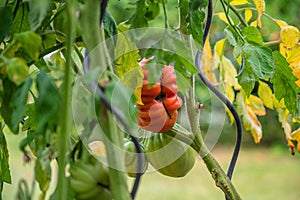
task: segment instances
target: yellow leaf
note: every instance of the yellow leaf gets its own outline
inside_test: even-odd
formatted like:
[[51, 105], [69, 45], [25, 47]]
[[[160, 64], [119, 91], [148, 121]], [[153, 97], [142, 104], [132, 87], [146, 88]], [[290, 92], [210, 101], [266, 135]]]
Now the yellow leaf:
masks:
[[251, 22], [250, 26], [257, 27], [258, 25], [257, 20], [252, 22]]
[[299, 40], [299, 31], [296, 27], [292, 26], [286, 26], [282, 28], [281, 27], [280, 37], [282, 42], [286, 48], [291, 48], [295, 46]]
[[297, 141], [297, 150], [300, 154], [300, 128], [298, 128], [298, 129], [292, 132], [291, 135], [292, 140]]
[[223, 57], [221, 63], [222, 69], [223, 67], [224, 75], [224, 81], [225, 85], [233, 86], [235, 90], [240, 90], [241, 88], [236, 77], [237, 77], [237, 72], [235, 68], [230, 60], [224, 56]]
[[236, 99], [237, 105], [237, 110], [239, 114], [242, 118], [243, 124], [245, 129], [249, 131], [250, 131], [255, 143], [258, 144], [260, 141], [262, 137], [262, 128], [260, 123], [251, 107], [245, 104], [245, 99], [246, 101], [245, 95], [241, 92], [240, 91], [237, 95]]
[[281, 28], [282, 28], [286, 26], [288, 26], [288, 25], [285, 21], [281, 20], [275, 19], [276, 24]]
[[129, 28], [127, 26], [126, 28], [123, 24], [119, 24], [121, 25], [118, 25], [118, 33], [119, 31], [116, 47], [114, 53], [115, 57], [119, 59], [116, 62], [116, 72], [117, 74], [120, 78], [123, 84], [129, 88], [135, 93], [137, 101], [137, 103], [142, 103], [141, 98], [141, 89], [143, 78], [143, 73], [141, 68], [139, 65], [138, 60], [140, 59], [139, 52], [139, 51], [135, 44], [131, 40], [129, 36], [128, 36], [125, 31]]
[[256, 6], [256, 9], [258, 13], [257, 22], [258, 27], [262, 27], [261, 16], [262, 18], [263, 13], [265, 10], [265, 1], [263, 0], [253, 0]]
[[300, 61], [300, 44], [296, 44], [294, 47], [288, 50], [286, 50], [286, 59], [289, 64], [296, 66], [298, 66]]
[[220, 58], [222, 57], [225, 44], [226, 40], [227, 39], [222, 39], [218, 41], [217, 41], [214, 48], [214, 52], [217, 53]]
[[212, 51], [210, 46], [209, 37], [208, 37], [205, 43], [202, 56], [203, 70], [203, 71], [210, 82], [216, 85], [217, 83], [217, 81], [215, 75], [213, 71], [213, 58]]
[[251, 20], [252, 16], [252, 10], [248, 9], [246, 9], [245, 12], [245, 18], [246, 22], [249, 22]]
[[254, 113], [257, 115], [262, 116], [266, 115], [266, 112], [264, 107], [263, 102], [259, 97], [252, 95], [251, 94], [248, 98], [249, 101], [249, 105]]
[[[228, 98], [230, 102], [233, 102], [235, 98], [235, 94], [233, 88], [231, 86], [227, 85], [225, 87], [225, 94], [227, 98]], [[234, 120], [234, 118], [230, 110], [226, 107], [226, 111], [228, 115], [230, 120], [230, 124], [233, 124]]]
[[230, 4], [235, 6], [238, 5], [251, 4], [246, 0], [232, 0], [230, 3]]
[[[228, 19], [227, 21], [226, 14], [223, 12], [218, 12], [220, 13], [216, 13], [216, 14], [221, 20], [227, 24], [229, 24]], [[229, 17], [231, 16], [228, 16], [230, 21], [233, 22], [233, 20]]]
[[272, 91], [269, 86], [265, 83], [261, 81], [259, 81], [258, 94], [258, 95], [261, 99], [263, 103], [267, 108], [272, 109], [273, 109], [273, 96]]
[[88, 145], [89, 148], [92, 152], [93, 153], [97, 156], [105, 157], [107, 156], [104, 143], [101, 141], [92, 141], [94, 142], [90, 142]]

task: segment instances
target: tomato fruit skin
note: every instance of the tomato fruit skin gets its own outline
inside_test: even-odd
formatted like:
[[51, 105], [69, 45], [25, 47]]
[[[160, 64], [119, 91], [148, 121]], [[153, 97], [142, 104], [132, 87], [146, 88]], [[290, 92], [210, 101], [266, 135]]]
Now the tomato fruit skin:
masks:
[[174, 177], [183, 177], [193, 168], [195, 161], [196, 156], [196, 152], [189, 146], [165, 134], [161, 134], [153, 133], [153, 135], [146, 139], [144, 145], [145, 145], [146, 155], [148, 160], [153, 167], [160, 173], [167, 176]]
[[[136, 177], [137, 163], [137, 158], [136, 149], [134, 143], [130, 140], [126, 138], [124, 140], [124, 144], [123, 146], [125, 151], [125, 165], [128, 176], [132, 177]], [[148, 162], [145, 153], [144, 147], [142, 144], [141, 148], [142, 147], [143, 154], [144, 164], [142, 168], [142, 172], [140, 173], [144, 174], [146, 171], [148, 167]]]
[[152, 57], [147, 59], [143, 59], [140, 63], [140, 65], [143, 69], [144, 76], [141, 95], [142, 104], [138, 104], [136, 105], [139, 110], [137, 117], [139, 126], [145, 130], [158, 133], [162, 133], [166, 132], [172, 128], [176, 122], [178, 115], [178, 110], [182, 105], [182, 100], [177, 96], [178, 88], [176, 84], [176, 76], [173, 66], [165, 66], [162, 71], [161, 79], [157, 83], [153, 84], [151, 88], [149, 88], [148, 75], [148, 71], [145, 67], [146, 63], [152, 60]]
[[112, 195], [110, 189], [110, 183], [108, 173], [108, 169], [104, 166], [98, 161], [92, 158], [92, 162], [79, 160], [72, 164], [69, 170], [70, 174], [69, 180], [70, 178], [70, 185], [73, 190], [75, 194], [75, 198], [81, 200], [95, 199], [112, 200]]

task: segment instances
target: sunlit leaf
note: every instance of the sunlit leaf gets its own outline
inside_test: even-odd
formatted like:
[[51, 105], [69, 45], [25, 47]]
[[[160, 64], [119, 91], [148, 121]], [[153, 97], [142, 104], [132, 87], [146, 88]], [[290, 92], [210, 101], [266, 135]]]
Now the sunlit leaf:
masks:
[[202, 70], [205, 74], [209, 81], [214, 84], [217, 84], [217, 81], [215, 75], [213, 71], [213, 57], [211, 48], [210, 43], [208, 38], [207, 41], [205, 43], [202, 54], [202, 61], [203, 65]]
[[265, 83], [261, 81], [259, 81], [258, 94], [258, 95], [261, 99], [262, 100], [264, 105], [268, 108], [273, 109], [273, 96], [272, 91], [269, 86]]
[[277, 19], [275, 19], [276, 24], [281, 28], [286, 27], [284, 26], [288, 26], [288, 25], [285, 21]]
[[285, 104], [290, 112], [295, 115], [298, 111], [298, 93], [300, 92], [300, 88], [295, 83], [297, 79], [293, 74], [292, 71], [289, 66], [284, 57], [277, 51], [273, 53], [276, 65], [276, 71], [274, 76], [271, 80], [272, 84], [273, 82], [275, 97], [279, 100], [284, 99]]
[[230, 4], [235, 6], [238, 5], [251, 4], [246, 0], [232, 0], [230, 3]]
[[[226, 14], [223, 12], [218, 12], [220, 13], [216, 13], [216, 14], [221, 20], [227, 24], [229, 24], [228, 20], [227, 19]], [[229, 17], [231, 16], [228, 16], [230, 21], [233, 22], [233, 20]]]
[[260, 141], [262, 137], [262, 128], [260, 123], [251, 107], [245, 104], [245, 96], [241, 93], [243, 92], [239, 92], [237, 95], [236, 99], [237, 105], [237, 110], [242, 119], [244, 127], [246, 130], [250, 131], [255, 143], [258, 144]]
[[221, 63], [222, 66], [224, 71], [224, 83], [227, 85], [234, 87], [235, 90], [240, 90], [241, 88], [241, 87], [238, 82], [237, 77], [237, 72], [235, 68], [230, 60], [224, 56], [223, 57]]
[[217, 41], [214, 48], [214, 52], [218, 54], [216, 55], [220, 56], [218, 57], [221, 58], [223, 54], [224, 48], [226, 41], [226, 39], [222, 39], [222, 40]]
[[285, 26], [281, 28], [280, 37], [280, 38], [282, 42], [286, 48], [291, 48], [295, 46], [299, 40], [300, 36], [299, 29], [293, 26]]
[[263, 116], [267, 114], [266, 113], [264, 105], [262, 100], [258, 97], [254, 95], [250, 95], [248, 98], [248, 99], [247, 103], [255, 114], [259, 116]]
[[248, 9], [246, 9], [245, 12], [245, 18], [246, 22], [249, 22], [251, 19], [253, 15], [252, 12], [252, 10]]
[[262, 27], [262, 23], [261, 18], [263, 14], [263, 13], [265, 10], [265, 1], [263, 0], [253, 0], [256, 6], [256, 9], [258, 13], [257, 22], [258, 27]]

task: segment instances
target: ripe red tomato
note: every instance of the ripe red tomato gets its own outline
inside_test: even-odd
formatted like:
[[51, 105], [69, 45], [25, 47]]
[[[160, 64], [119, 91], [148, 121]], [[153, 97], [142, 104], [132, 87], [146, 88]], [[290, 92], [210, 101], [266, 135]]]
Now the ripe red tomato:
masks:
[[140, 110], [137, 116], [139, 126], [144, 129], [152, 132], [161, 133], [166, 132], [171, 129], [176, 122], [178, 115], [177, 109], [181, 108], [182, 100], [177, 96], [178, 88], [176, 84], [176, 77], [173, 66], [165, 66], [162, 71], [161, 79], [150, 88], [149, 89], [148, 75], [148, 71], [144, 67], [152, 58], [141, 60], [140, 65], [143, 69], [144, 77], [142, 89], [141, 99], [143, 104], [137, 104], [137, 108]]

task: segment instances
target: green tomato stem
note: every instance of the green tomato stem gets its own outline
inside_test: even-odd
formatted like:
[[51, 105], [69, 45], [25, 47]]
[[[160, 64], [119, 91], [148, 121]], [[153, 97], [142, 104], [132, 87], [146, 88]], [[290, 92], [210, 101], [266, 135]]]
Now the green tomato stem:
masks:
[[[191, 146], [201, 157], [205, 163], [207, 167], [207, 168], [215, 181], [216, 186], [219, 187], [230, 200], [240, 200], [242, 199], [232, 183], [227, 176], [219, 164], [212, 155], [210, 151], [206, 146], [200, 133], [200, 129], [198, 129], [196, 133], [193, 134], [188, 131], [182, 127], [179, 128], [180, 125], [177, 124], [175, 129], [175, 126], [169, 131], [163, 134], [166, 134], [183, 142]], [[194, 139], [193, 136], [197, 136]]]
[[74, 0], [67, 1], [67, 10], [68, 22], [67, 33], [66, 50], [67, 48], [66, 55], [66, 62], [64, 78], [64, 94], [63, 98], [62, 105], [63, 110], [61, 118], [61, 132], [58, 139], [59, 145], [59, 151], [58, 164], [59, 166], [58, 177], [57, 194], [56, 192], [57, 199], [67, 199], [68, 189], [68, 183], [67, 179], [65, 175], [65, 169], [67, 160], [66, 157], [69, 147], [69, 134], [71, 130], [71, 89], [72, 91], [71, 84], [71, 76], [72, 60], [71, 55], [73, 48], [73, 42], [75, 38], [74, 30], [75, 26], [75, 22], [74, 19], [75, 15], [75, 11]]

